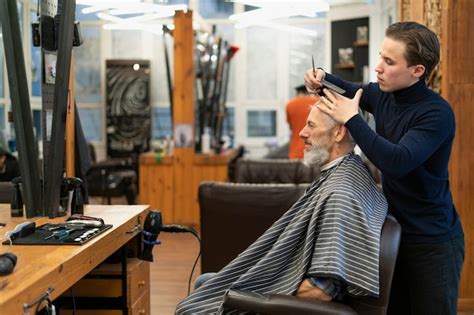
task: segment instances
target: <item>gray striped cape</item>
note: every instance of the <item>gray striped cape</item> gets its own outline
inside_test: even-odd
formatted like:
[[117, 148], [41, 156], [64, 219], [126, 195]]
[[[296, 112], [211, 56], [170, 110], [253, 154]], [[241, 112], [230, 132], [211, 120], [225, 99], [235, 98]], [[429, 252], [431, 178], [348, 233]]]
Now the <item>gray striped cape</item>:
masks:
[[309, 275], [316, 276], [337, 277], [345, 281], [348, 293], [355, 296], [373, 295], [379, 296], [379, 274], [378, 269], [380, 237], [381, 229], [387, 213], [387, 203], [359, 156], [349, 153], [338, 164], [327, 170], [322, 171], [320, 177], [313, 182], [300, 199], [257, 240], [213, 277], [177, 305], [176, 314], [211, 314], [220, 312], [223, 296], [228, 289], [236, 289], [266, 294], [275, 293], [291, 295], [295, 293], [302, 280]]

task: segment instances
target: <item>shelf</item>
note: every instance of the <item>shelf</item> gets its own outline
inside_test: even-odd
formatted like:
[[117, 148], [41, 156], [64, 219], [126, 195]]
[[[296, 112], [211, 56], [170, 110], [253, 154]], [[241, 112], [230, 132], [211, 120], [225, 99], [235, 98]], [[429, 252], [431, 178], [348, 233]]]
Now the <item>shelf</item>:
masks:
[[355, 68], [355, 64], [343, 64], [337, 63], [339, 64], [335, 64], [335, 68], [338, 69], [351, 69]]
[[353, 47], [368, 47], [368, 43], [369, 45], [368, 41], [356, 41], [354, 42], [353, 43]]

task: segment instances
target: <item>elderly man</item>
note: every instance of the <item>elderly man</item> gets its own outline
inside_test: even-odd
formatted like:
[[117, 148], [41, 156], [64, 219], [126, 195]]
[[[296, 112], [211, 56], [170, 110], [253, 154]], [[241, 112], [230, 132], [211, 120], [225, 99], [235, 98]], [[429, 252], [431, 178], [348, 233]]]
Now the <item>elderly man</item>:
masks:
[[219, 272], [208, 279], [177, 306], [176, 314], [215, 313], [220, 312], [224, 294], [229, 288], [265, 294], [275, 293], [310, 297], [326, 301], [339, 298], [346, 293], [356, 296], [372, 295], [379, 296], [379, 279], [378, 268], [380, 233], [387, 211], [387, 203], [360, 158], [352, 153], [354, 143], [346, 128], [313, 106], [300, 135], [305, 141], [304, 162], [313, 166], [321, 166], [320, 178], [316, 178], [300, 199], [255, 242]]

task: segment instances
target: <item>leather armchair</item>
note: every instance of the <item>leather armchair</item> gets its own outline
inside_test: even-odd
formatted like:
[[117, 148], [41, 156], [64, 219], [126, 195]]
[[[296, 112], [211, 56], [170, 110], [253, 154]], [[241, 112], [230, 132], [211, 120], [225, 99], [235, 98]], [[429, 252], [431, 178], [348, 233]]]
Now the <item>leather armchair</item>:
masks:
[[310, 183], [319, 176], [319, 168], [312, 168], [307, 166], [300, 160], [278, 159], [253, 159], [241, 158], [236, 163], [235, 182], [244, 183], [291, 183], [295, 184]]
[[401, 227], [392, 216], [388, 215], [382, 229], [379, 265], [380, 277], [380, 296], [377, 298], [372, 297], [356, 298], [350, 298], [349, 305], [333, 302], [326, 302], [310, 299], [300, 298], [295, 296], [281, 295], [277, 294], [265, 295], [234, 290], [230, 290], [225, 297], [224, 304], [225, 308], [264, 314], [280, 315], [287, 314], [297, 314], [301, 315], [312, 314], [360, 314], [373, 315], [386, 314], [388, 305], [393, 274], [400, 241], [401, 231]]
[[201, 248], [202, 252], [201, 265], [201, 272], [216, 272], [226, 265], [260, 236], [265, 231], [286, 211], [290, 208], [303, 193], [310, 184], [257, 184], [243, 183], [211, 182], [207, 181], [200, 184], [198, 193], [199, 199], [201, 222]]

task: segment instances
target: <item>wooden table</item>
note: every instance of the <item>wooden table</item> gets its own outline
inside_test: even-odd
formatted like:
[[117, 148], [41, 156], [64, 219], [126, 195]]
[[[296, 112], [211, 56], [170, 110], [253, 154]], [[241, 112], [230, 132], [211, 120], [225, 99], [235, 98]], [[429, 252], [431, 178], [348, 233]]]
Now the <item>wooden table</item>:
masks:
[[[50, 294], [50, 299], [55, 299], [131, 239], [139, 233], [135, 226], [139, 224], [142, 228], [149, 206], [144, 205], [128, 206], [106, 206], [90, 205], [85, 207], [84, 214], [103, 218], [106, 224], [113, 224], [112, 228], [81, 246], [67, 245], [60, 246], [54, 245], [32, 245], [28, 246], [22, 245], [0, 245], [0, 253], [9, 252], [14, 253], [18, 259], [13, 273], [7, 276], [0, 277], [0, 289], [5, 280], [9, 282], [0, 291], [0, 314], [22, 314], [24, 303], [29, 304], [36, 300], [50, 288], [55, 290]], [[0, 205], [0, 222], [7, 223], [7, 226], [0, 230], [0, 236], [3, 240], [4, 233], [10, 230], [18, 223], [25, 220], [21, 218], [9, 218], [9, 205]], [[29, 221], [36, 221], [37, 226], [47, 223], [57, 223], [64, 222], [65, 217], [50, 220], [46, 218], [39, 218], [29, 219]]]

